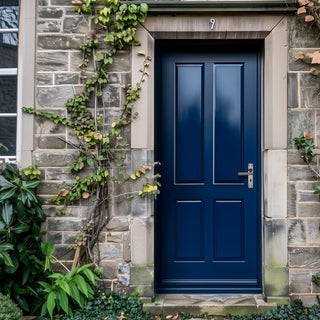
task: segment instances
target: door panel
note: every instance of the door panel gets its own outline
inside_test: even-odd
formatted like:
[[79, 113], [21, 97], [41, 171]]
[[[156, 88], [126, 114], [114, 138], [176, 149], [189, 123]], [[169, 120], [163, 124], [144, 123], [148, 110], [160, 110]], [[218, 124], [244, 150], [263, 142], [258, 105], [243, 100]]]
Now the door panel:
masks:
[[[200, 45], [193, 47], [175, 44], [162, 43], [157, 45], [158, 85], [157, 112], [157, 158], [161, 163], [162, 187], [156, 210], [156, 286], [158, 292], [172, 293], [177, 292], [261, 292], [260, 259], [260, 166], [259, 59], [258, 48], [248, 46], [242, 51], [222, 46]], [[252, 189], [248, 188], [247, 177], [238, 177], [238, 172], [248, 172], [248, 163], [252, 163], [254, 168], [254, 185]]]

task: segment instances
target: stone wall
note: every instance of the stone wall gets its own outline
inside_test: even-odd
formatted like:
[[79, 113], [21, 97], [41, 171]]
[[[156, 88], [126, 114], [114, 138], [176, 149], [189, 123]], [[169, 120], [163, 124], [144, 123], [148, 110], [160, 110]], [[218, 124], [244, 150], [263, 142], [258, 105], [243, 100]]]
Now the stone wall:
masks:
[[297, 51], [310, 52], [320, 48], [319, 30], [313, 26], [304, 22], [300, 17], [289, 18], [288, 99], [288, 257], [290, 292], [292, 299], [299, 298], [309, 305], [318, 302], [316, 297], [320, 291], [320, 287], [315, 285], [311, 281], [311, 276], [320, 270], [320, 205], [319, 196], [313, 194], [315, 186], [320, 185], [315, 176], [303, 162], [293, 144], [293, 138], [298, 136], [303, 132], [310, 132], [314, 137], [316, 146], [320, 146], [320, 79], [309, 73], [309, 66], [293, 57]]
[[[320, 79], [308, 74], [309, 67], [294, 58], [294, 53], [301, 50], [307, 52], [320, 47], [319, 31], [311, 25], [307, 25], [298, 17], [288, 17], [289, 34], [288, 97], [288, 216], [287, 220], [288, 234], [288, 261], [290, 294], [292, 299], [301, 298], [307, 304], [317, 303], [316, 295], [320, 293], [320, 289], [311, 282], [311, 275], [320, 270], [320, 204], [319, 197], [313, 194], [314, 187], [319, 184], [312, 173], [300, 158], [293, 144], [293, 138], [304, 132], [309, 132], [314, 136], [316, 145], [320, 146]], [[79, 69], [81, 54], [77, 48], [86, 40], [88, 28], [87, 21], [75, 13], [70, 0], [38, 0], [37, 15], [37, 43], [36, 66], [37, 77], [36, 100], [36, 108], [66, 115], [65, 101], [81, 90], [83, 80]], [[152, 239], [153, 211], [150, 202], [135, 200], [131, 202], [115, 198], [110, 207], [112, 217], [101, 236], [100, 243], [102, 265], [105, 272], [105, 285], [118, 291], [125, 292], [139, 288], [147, 295], [153, 295], [153, 242], [145, 239]], [[71, 177], [67, 172], [70, 165], [75, 157], [76, 151], [65, 142], [74, 140], [73, 133], [63, 127], [42, 119], [37, 118], [35, 122], [35, 139], [33, 157], [34, 164], [38, 165], [43, 174], [43, 181], [39, 190], [44, 203], [44, 209], [48, 217], [46, 224], [47, 238], [55, 243], [55, 255], [70, 265], [75, 251], [68, 249], [68, 245], [73, 243], [77, 233], [83, 224], [90, 205], [89, 201], [82, 201], [77, 205], [68, 207], [64, 215], [59, 214], [63, 206], [50, 205], [50, 198], [57, 193], [64, 181], [70, 181]], [[106, 126], [110, 125], [115, 117], [119, 116], [123, 99], [121, 84], [131, 82], [131, 52], [123, 52], [115, 60], [110, 78], [110, 83], [104, 91], [102, 104]], [[136, 149], [127, 153], [126, 168], [130, 170], [143, 162], [153, 161], [153, 152], [148, 149]], [[136, 245], [130, 246], [135, 243], [145, 243], [142, 247]], [[129, 190], [121, 189], [116, 192], [124, 192]]]
[[[36, 109], [57, 113], [66, 116], [66, 109], [65, 104], [68, 98], [79, 92], [83, 89], [83, 78], [79, 68], [82, 57], [79, 46], [85, 42], [88, 31], [88, 21], [75, 12], [70, 0], [38, 0], [37, 17], [36, 90]], [[68, 245], [73, 244], [77, 233], [82, 227], [91, 204], [89, 200], [83, 200], [78, 204], [66, 207], [50, 205], [50, 200], [63, 186], [63, 182], [71, 181], [72, 177], [68, 174], [68, 169], [76, 157], [77, 151], [66, 142], [76, 142], [71, 130], [41, 118], [35, 118], [35, 133], [33, 161], [41, 171], [43, 180], [40, 186], [39, 191], [44, 204], [43, 208], [48, 218], [44, 227], [47, 232], [46, 238], [55, 244], [55, 256], [70, 265], [74, 256], [74, 249], [69, 249]], [[130, 244], [131, 238], [130, 231], [132, 202], [122, 197], [113, 200], [109, 208], [111, 219], [103, 231], [99, 240], [101, 265], [104, 270], [104, 287], [123, 292], [129, 290], [130, 276], [129, 264], [131, 260]], [[109, 128], [115, 117], [120, 117], [122, 110], [121, 103], [124, 99], [124, 93], [120, 86], [131, 82], [130, 52], [123, 51], [114, 59], [108, 85], [104, 90], [99, 112], [104, 112], [105, 126]], [[131, 154], [128, 150], [126, 162], [126, 169], [131, 172]], [[125, 192], [124, 187], [119, 187], [115, 192], [121, 193]], [[140, 205], [136, 200], [135, 204]]]

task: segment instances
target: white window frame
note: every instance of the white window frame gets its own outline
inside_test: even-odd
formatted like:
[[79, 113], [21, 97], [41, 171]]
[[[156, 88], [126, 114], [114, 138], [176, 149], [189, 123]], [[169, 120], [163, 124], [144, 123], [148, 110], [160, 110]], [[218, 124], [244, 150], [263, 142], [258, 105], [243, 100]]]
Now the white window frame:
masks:
[[[0, 76], [16, 76], [18, 75], [17, 68], [0, 68]], [[9, 33], [19, 33], [19, 28], [8, 28], [4, 29], [0, 28], [0, 34]], [[15, 162], [16, 160], [16, 155], [7, 156], [2, 156], [1, 154], [0, 158], [5, 161], [8, 162]], [[12, 118], [16, 118], [17, 120], [17, 112], [13, 113], [7, 113], [3, 112], [5, 113], [0, 113], [0, 118], [6, 118], [4, 117]], [[19, 18], [20, 16], [20, 5], [19, 7]], [[16, 148], [17, 146], [17, 139], [16, 141]], [[17, 148], [16, 150], [16, 154], [17, 154]], [[18, 127], [18, 123], [17, 121], [17, 125]], [[18, 49], [19, 51], [19, 46]]]

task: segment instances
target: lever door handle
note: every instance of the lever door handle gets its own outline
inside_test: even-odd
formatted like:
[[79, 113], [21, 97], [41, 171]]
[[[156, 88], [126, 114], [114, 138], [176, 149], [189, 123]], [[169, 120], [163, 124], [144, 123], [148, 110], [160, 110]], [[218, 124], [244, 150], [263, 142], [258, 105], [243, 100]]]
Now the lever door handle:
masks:
[[248, 178], [248, 188], [253, 188], [253, 163], [248, 163], [248, 172], [238, 172], [238, 176], [247, 176]]

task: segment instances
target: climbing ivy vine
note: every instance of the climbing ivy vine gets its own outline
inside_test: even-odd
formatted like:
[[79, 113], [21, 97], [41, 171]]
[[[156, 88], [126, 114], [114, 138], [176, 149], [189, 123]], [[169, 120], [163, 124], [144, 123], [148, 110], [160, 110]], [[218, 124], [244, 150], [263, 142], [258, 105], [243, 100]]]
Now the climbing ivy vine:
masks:
[[[98, 257], [93, 255], [93, 248], [98, 239], [100, 232], [108, 221], [108, 204], [111, 199], [111, 190], [112, 184], [120, 184], [143, 177], [150, 178], [150, 182], [144, 184], [142, 189], [122, 196], [132, 196], [136, 194], [142, 197], [150, 195], [156, 196], [159, 192], [158, 188], [160, 184], [157, 180], [158, 176], [152, 174], [155, 163], [149, 164], [143, 164], [133, 172], [127, 173], [124, 167], [124, 162], [129, 145], [124, 136], [124, 129], [138, 116], [133, 110], [135, 102], [140, 98], [141, 86], [148, 76], [148, 69], [151, 59], [143, 50], [138, 53], [142, 58], [141, 77], [136, 85], [122, 85], [125, 92], [125, 100], [121, 116], [108, 127], [105, 123], [104, 115], [98, 111], [98, 107], [102, 102], [103, 89], [109, 83], [108, 70], [118, 52], [140, 44], [136, 37], [136, 31], [139, 23], [144, 22], [147, 16], [148, 6], [144, 3], [137, 5], [129, 2], [121, 2], [117, 0], [86, 0], [80, 1], [71, 1], [75, 5], [75, 11], [83, 15], [88, 19], [90, 28], [87, 42], [80, 47], [83, 54], [83, 61], [80, 67], [85, 78], [84, 89], [82, 93], [68, 99], [66, 105], [69, 117], [64, 117], [54, 113], [45, 112], [25, 107], [22, 111], [39, 116], [72, 129], [78, 139], [77, 143], [66, 142], [78, 151], [77, 160], [69, 167], [69, 172], [75, 175], [72, 183], [64, 186], [52, 200], [57, 204], [65, 204], [82, 199], [93, 199], [93, 204], [88, 214], [86, 224], [76, 242], [75, 246], [79, 254], [80, 248], [86, 248], [80, 256], [87, 262], [92, 261], [98, 264]], [[89, 66], [95, 70], [89, 73]], [[99, 38], [104, 32], [103, 41]]]

